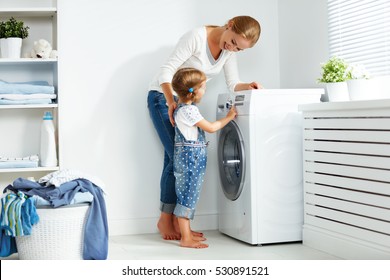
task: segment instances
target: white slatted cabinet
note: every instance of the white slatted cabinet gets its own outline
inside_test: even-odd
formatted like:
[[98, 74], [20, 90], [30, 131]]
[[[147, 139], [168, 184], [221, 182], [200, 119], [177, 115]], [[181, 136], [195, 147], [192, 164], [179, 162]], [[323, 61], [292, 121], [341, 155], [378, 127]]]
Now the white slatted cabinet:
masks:
[[369, 101], [339, 102], [301, 105], [299, 109], [303, 112], [304, 190], [304, 211], [303, 244], [346, 259], [390, 259], [390, 100], [373, 100]]

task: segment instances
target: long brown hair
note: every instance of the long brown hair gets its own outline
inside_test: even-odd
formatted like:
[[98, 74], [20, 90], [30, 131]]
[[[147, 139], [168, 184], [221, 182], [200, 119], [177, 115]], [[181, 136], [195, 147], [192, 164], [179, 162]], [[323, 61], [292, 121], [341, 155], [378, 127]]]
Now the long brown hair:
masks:
[[227, 24], [225, 26], [229, 24], [231, 24], [232, 29], [236, 34], [240, 35], [251, 42], [251, 47], [256, 44], [260, 36], [261, 30], [261, 28], [259, 22], [255, 19], [249, 16], [236, 16], [229, 20]]
[[205, 74], [201, 71], [197, 69], [193, 68], [180, 68], [174, 75], [172, 81], [172, 86], [173, 90], [177, 93], [179, 97], [183, 102], [190, 101], [195, 101], [195, 93], [202, 83], [207, 79]]

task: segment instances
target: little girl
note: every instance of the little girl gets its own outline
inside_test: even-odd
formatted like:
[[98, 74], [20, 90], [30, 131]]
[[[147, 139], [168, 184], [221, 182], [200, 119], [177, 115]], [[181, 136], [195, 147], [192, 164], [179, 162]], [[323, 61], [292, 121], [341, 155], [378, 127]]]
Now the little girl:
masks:
[[194, 248], [208, 248], [207, 244], [201, 242], [205, 240], [203, 237], [193, 236], [190, 226], [190, 219], [193, 220], [196, 205], [198, 201], [205, 172], [207, 159], [205, 131], [211, 133], [215, 132], [222, 128], [235, 118], [237, 112], [233, 106], [225, 117], [214, 122], [210, 122], [204, 119], [200, 113], [198, 107], [194, 104], [199, 103], [205, 92], [206, 86], [206, 77], [203, 72], [193, 68], [182, 68], [173, 76], [172, 87], [179, 97], [178, 106], [174, 113], [175, 127], [174, 168], [174, 173], [176, 180], [175, 187], [177, 198], [177, 202], [173, 213], [178, 217], [178, 221], [181, 235], [180, 246]]

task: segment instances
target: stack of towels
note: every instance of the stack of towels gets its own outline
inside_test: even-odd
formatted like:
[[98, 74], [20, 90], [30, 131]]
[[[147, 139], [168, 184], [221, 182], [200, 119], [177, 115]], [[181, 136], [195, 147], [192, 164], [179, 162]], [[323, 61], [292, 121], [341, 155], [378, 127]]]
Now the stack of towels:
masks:
[[17, 82], [12, 83], [0, 80], [0, 105], [10, 105], [33, 104], [48, 104], [52, 103], [55, 98], [56, 100], [55, 88], [46, 81]]
[[32, 155], [27, 157], [19, 158], [12, 158], [8, 157], [0, 156], [0, 169], [9, 168], [34, 168], [38, 167], [39, 159], [38, 155]]

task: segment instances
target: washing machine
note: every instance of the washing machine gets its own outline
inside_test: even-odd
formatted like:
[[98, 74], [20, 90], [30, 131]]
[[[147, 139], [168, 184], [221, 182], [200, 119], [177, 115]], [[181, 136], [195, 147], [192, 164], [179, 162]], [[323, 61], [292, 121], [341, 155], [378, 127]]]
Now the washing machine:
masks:
[[323, 89], [261, 89], [222, 94], [218, 95], [216, 119], [225, 117], [231, 106], [235, 106], [238, 113], [236, 118], [218, 132], [218, 144], [217, 153], [220, 184], [218, 196], [219, 226], [219, 231], [234, 238], [253, 245], [298, 241], [302, 241], [303, 209], [302, 117], [298, 110], [299, 104], [320, 102], [320, 97], [324, 93]]

